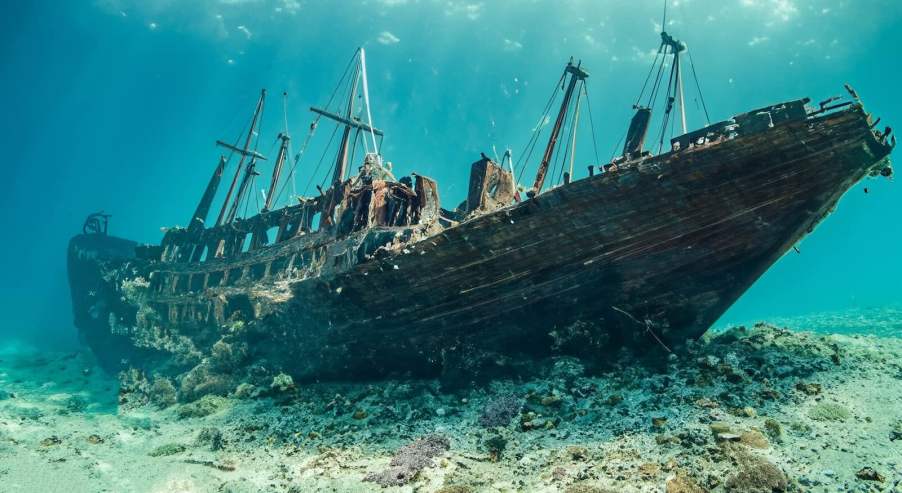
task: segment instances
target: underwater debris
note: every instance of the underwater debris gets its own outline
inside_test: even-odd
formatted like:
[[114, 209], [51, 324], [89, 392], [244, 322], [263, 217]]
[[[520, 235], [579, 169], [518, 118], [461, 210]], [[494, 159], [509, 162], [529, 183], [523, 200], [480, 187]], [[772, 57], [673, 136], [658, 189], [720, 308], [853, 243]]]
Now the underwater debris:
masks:
[[439, 435], [428, 435], [400, 448], [390, 461], [389, 468], [380, 473], [370, 473], [365, 476], [364, 481], [374, 482], [384, 487], [393, 486], [401, 486], [413, 481], [421, 470], [434, 464], [432, 459], [442, 454], [450, 448], [450, 443], [448, 439]]

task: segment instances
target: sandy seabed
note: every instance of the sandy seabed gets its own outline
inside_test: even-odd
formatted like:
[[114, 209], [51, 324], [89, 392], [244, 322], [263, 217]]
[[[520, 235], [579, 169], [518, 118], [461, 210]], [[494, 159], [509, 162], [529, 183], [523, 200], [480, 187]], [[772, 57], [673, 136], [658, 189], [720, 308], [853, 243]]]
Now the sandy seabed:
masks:
[[531, 491], [579, 493], [628, 492], [902, 492], [902, 311], [883, 310], [803, 317], [711, 334], [684, 352], [640, 361], [626, 354], [605, 369], [588, 371], [578, 360], [563, 357], [541, 364], [535, 376], [446, 392], [438, 381], [390, 381], [377, 383], [297, 385], [283, 379], [266, 388], [245, 388], [228, 396], [208, 396], [191, 403], [154, 403], [129, 408], [118, 406], [119, 381], [96, 368], [89, 353], [42, 353], [17, 346], [0, 351], [0, 492], [204, 492], [413, 491], [450, 493]]

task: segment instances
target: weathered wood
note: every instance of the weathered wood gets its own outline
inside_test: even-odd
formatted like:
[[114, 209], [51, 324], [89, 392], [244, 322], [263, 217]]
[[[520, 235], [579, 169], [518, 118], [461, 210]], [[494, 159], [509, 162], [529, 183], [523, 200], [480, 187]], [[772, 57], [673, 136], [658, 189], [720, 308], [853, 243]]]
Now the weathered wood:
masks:
[[[457, 355], [571, 352], [602, 359], [607, 351], [625, 346], [675, 347], [702, 334], [764, 271], [831, 212], [844, 192], [861, 178], [884, 167], [891, 147], [876, 137], [862, 108], [857, 104], [835, 113], [781, 118], [779, 109], [766, 110], [770, 124], [755, 131], [705, 131], [666, 154], [620, 162], [610, 171], [554, 188], [529, 200], [480, 214], [443, 229], [438, 223], [435, 183], [418, 177], [410, 224], [386, 226], [388, 187], [377, 181], [352, 191], [349, 200], [366, 195], [367, 227], [354, 227], [338, 238], [330, 228], [284, 235], [273, 244], [236, 254], [234, 244], [255, 228], [298, 220], [307, 206], [297, 206], [236, 222], [234, 228], [211, 228], [199, 236], [180, 230], [165, 238], [162, 260], [148, 259], [103, 262], [95, 268], [107, 272], [104, 293], [121, 298], [119, 282], [140, 278], [149, 280], [148, 287], [128, 303], [111, 309], [109, 316], [132, 328], [135, 339], [159, 332], [192, 338], [237, 316], [254, 323], [267, 339], [255, 348], [258, 355], [305, 378], [373, 376], [397, 371], [434, 372]], [[224, 241], [230, 245], [227, 258], [187, 263], [178, 249]], [[102, 323], [79, 317], [84, 330], [103, 330]], [[135, 318], [138, 308], [156, 315]], [[70, 248], [81, 249], [78, 236]]]

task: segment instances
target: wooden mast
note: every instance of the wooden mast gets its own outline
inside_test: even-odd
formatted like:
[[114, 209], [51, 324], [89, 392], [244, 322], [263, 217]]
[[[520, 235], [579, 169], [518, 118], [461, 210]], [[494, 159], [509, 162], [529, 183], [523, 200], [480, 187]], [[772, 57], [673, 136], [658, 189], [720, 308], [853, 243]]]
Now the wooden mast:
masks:
[[[216, 224], [217, 226], [222, 224], [232, 196], [243, 166], [245, 159], [250, 155], [255, 157], [256, 152], [249, 152], [249, 148], [252, 140], [255, 134], [260, 115], [262, 112], [266, 94], [266, 90], [262, 88], [251, 123], [243, 148], [239, 150], [235, 146], [226, 145], [224, 146], [239, 152], [241, 156], [234, 176], [220, 211]], [[222, 141], [216, 144], [223, 145]], [[252, 162], [249, 167], [253, 165], [253, 159]]]
[[[337, 184], [343, 181], [347, 170], [348, 150], [352, 125], [346, 123], [339, 146], [339, 151], [334, 169], [332, 184]], [[353, 119], [354, 102], [357, 94], [357, 89], [359, 78], [360, 68], [359, 63], [355, 67], [352, 86], [348, 99], [345, 118], [348, 122]]]
[[203, 228], [208, 215], [211, 205], [219, 186], [224, 172], [226, 161], [225, 156], [220, 156], [219, 164], [215, 169], [213, 174], [209, 181], [204, 193], [201, 198], [191, 219], [188, 224], [189, 229]]
[[555, 147], [560, 135], [573, 93], [575, 87], [578, 82], [587, 78], [589, 74], [580, 67], [581, 63], [574, 66], [572, 58], [568, 63], [565, 69], [565, 74], [570, 74], [570, 79], [566, 89], [560, 109], [539, 167], [533, 187], [526, 193], [530, 198], [535, 197], [541, 191]]
[[231, 206], [225, 223], [230, 223], [235, 220], [240, 204], [244, 197], [251, 179], [252, 178], [260, 174], [256, 172], [256, 158], [252, 158], [245, 169], [245, 173]]
[[280, 133], [278, 137], [282, 141], [280, 147], [273, 171], [270, 185], [263, 210], [266, 211], [270, 210], [275, 199], [276, 188], [277, 186], [287, 153], [288, 146], [290, 139], [289, 135], [286, 133]]

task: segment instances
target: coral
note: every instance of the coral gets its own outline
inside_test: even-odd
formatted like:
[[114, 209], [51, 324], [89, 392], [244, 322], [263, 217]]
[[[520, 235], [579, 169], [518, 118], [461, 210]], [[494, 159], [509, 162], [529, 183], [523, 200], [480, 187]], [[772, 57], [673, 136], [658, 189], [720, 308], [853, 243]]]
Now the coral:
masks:
[[204, 417], [221, 411], [228, 406], [228, 400], [222, 397], [213, 395], [207, 395], [194, 402], [182, 405], [178, 410], [178, 416], [181, 418], [187, 418]]
[[149, 384], [143, 372], [135, 368], [131, 368], [119, 373], [119, 396], [118, 401], [120, 406], [125, 409], [129, 409], [145, 405], [148, 401]]
[[222, 449], [224, 445], [223, 433], [217, 428], [213, 427], [202, 428], [195, 442], [197, 445], [208, 445], [212, 451], [217, 451]]
[[153, 404], [162, 409], [172, 406], [177, 403], [177, 393], [176, 389], [169, 378], [158, 376], [154, 380], [149, 391], [149, 399]]
[[851, 417], [850, 411], [841, 405], [835, 403], [825, 402], [821, 402], [816, 404], [809, 410], [808, 415], [811, 419], [818, 421], [836, 421], [841, 422]]
[[278, 373], [273, 379], [270, 385], [271, 389], [281, 392], [286, 392], [295, 388], [294, 382], [291, 376], [287, 374], [283, 373]]
[[447, 438], [437, 435], [427, 435], [399, 449], [390, 462], [390, 467], [381, 473], [370, 473], [363, 480], [374, 482], [384, 487], [393, 486], [401, 486], [412, 481], [421, 470], [432, 465], [432, 459], [450, 449], [450, 443]]
[[218, 372], [231, 372], [238, 368], [245, 359], [247, 355], [247, 344], [230, 343], [220, 340], [212, 346], [209, 361], [211, 367]]
[[488, 402], [482, 410], [478, 419], [479, 424], [486, 428], [507, 426], [513, 418], [521, 412], [523, 405], [523, 401], [519, 398], [511, 394], [503, 394]]

